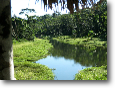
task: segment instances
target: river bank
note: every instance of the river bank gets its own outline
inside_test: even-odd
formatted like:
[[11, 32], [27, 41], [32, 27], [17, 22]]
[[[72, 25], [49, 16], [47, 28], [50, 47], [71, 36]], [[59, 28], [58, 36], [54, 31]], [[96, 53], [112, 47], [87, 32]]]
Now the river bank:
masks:
[[[94, 50], [98, 47], [108, 48], [107, 47], [107, 41], [103, 41], [98, 38], [73, 38], [69, 36], [58, 36], [60, 37], [56, 37], [52, 39], [55, 40], [59, 42], [66, 43], [72, 45], [82, 45], [83, 46], [91, 49]], [[92, 67], [84, 69], [79, 71], [80, 72], [75, 75], [75, 79], [73, 80], [107, 80], [107, 65], [103, 66], [97, 67]], [[106, 54], [107, 56], [107, 51]]]
[[75, 75], [75, 79], [73, 80], [107, 80], [107, 64], [106, 66], [96, 67], [92, 67], [84, 69], [80, 71], [78, 71], [80, 72]]
[[97, 38], [90, 38], [92, 37], [86, 38], [73, 38], [70, 36], [59, 36], [57, 37], [53, 37], [53, 40], [56, 40], [60, 42], [67, 43], [73, 45], [82, 45], [86, 47], [107, 47], [107, 41], [102, 41], [101, 39]]
[[[50, 44], [48, 38], [45, 37], [42, 39], [37, 38], [33, 41], [28, 41], [22, 40], [19, 42], [18, 42], [15, 40], [13, 40], [13, 46], [14, 58], [15, 74], [15, 78], [18, 80], [54, 80], [54, 75], [52, 71], [52, 69], [50, 69], [45, 65], [40, 64], [38, 63], [34, 63], [34, 61], [36, 61], [46, 57], [49, 53], [48, 51], [54, 46], [51, 42]], [[104, 54], [100, 53], [101, 54], [95, 57], [98, 57], [97, 61], [94, 59], [95, 52], [93, 51], [99, 52], [95, 49], [98, 47], [102, 47], [106, 49], [107, 47], [106, 41], [98, 41], [100, 40], [96, 38], [92, 38], [92, 40], [85, 38], [72, 38], [69, 36], [59, 36], [61, 37], [57, 37], [49, 38], [55, 40], [59, 42], [61, 42], [65, 44], [76, 45], [83, 45], [91, 49], [83, 49], [85, 48], [80, 49], [80, 52], [82, 52], [77, 55], [77, 59], [79, 55], [79, 57], [80, 55], [79, 59], [80, 60], [76, 59], [74, 60], [77, 60], [81, 63], [82, 61], [84, 65], [84, 60], [88, 63], [85, 63], [85, 64], [95, 62], [93, 61], [98, 62], [100, 62], [99, 56]], [[80, 72], [75, 75], [75, 79], [73, 80], [107, 80], [107, 67], [106, 65], [104, 66], [87, 68], [79, 71]], [[78, 53], [78, 50], [79, 46], [75, 46], [75, 50], [74, 51], [74, 46], [71, 46], [67, 45], [64, 50], [69, 49], [68, 52], [66, 50], [67, 55], [65, 55], [65, 57], [69, 55], [69, 57], [76, 57], [74, 55], [70, 54], [70, 52], [72, 53], [76, 52], [76, 48]], [[91, 60], [87, 59], [87, 61], [86, 61], [86, 57], [84, 58], [84, 51], [87, 51], [86, 55], [90, 56], [91, 58]], [[62, 53], [64, 56], [64, 51], [59, 53], [59, 47], [58, 48], [58, 51], [56, 48], [56, 51], [54, 48], [54, 51], [58, 52], [59, 55], [58, 56], [62, 55], [60, 54]], [[60, 46], [60, 44], [58, 42], [56, 46], [58, 46]], [[73, 48], [71, 52], [70, 47]], [[89, 42], [85, 42], [85, 44], [84, 45], [84, 41], [87, 41]], [[101, 60], [101, 63], [103, 63], [103, 60]], [[91, 53], [91, 55], [89, 54], [87, 53]], [[94, 42], [95, 40], [96, 44]], [[67, 48], [68, 47], [70, 48]], [[107, 52], [106, 53], [107, 55]]]
[[15, 78], [18, 80], [52, 80], [54, 79], [54, 75], [51, 69], [50, 70], [47, 66], [39, 64], [40, 63], [32, 63], [35, 61], [43, 58], [47, 56], [48, 54], [48, 50], [53, 47], [49, 42], [48, 40], [40, 39], [36, 39], [33, 41], [27, 41], [21, 40], [23, 41], [19, 42], [15, 40], [13, 40], [13, 56], [14, 60], [15, 74]]

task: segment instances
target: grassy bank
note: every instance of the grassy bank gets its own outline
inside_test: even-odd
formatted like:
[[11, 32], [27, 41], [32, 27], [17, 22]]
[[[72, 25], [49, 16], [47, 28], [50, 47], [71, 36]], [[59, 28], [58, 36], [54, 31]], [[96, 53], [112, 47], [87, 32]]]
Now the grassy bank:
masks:
[[107, 41], [103, 41], [98, 38], [91, 38], [93, 39], [89, 38], [73, 38], [69, 36], [61, 36], [57, 37], [53, 38], [53, 39], [58, 41], [61, 42], [70, 44], [75, 45], [82, 45], [88, 47], [107, 47]]
[[100, 67], [95, 67], [87, 68], [82, 70], [77, 74], [75, 76], [75, 80], [107, 80], [107, 66], [102, 66]]
[[[103, 41], [98, 38], [91, 38], [93, 39], [89, 38], [73, 38], [69, 36], [61, 36], [57, 37], [53, 38], [53, 39], [63, 43], [67, 43], [73, 45], [81, 45], [89, 48], [90, 46], [91, 51], [93, 49], [94, 50], [97, 48], [95, 47], [100, 47], [107, 48], [107, 41]], [[100, 67], [95, 67], [87, 68], [83, 70], [81, 70], [77, 75], [76, 73], [75, 80], [107, 80], [107, 66], [102, 66]]]
[[43, 58], [47, 56], [48, 54], [48, 50], [52, 47], [53, 47], [49, 42], [48, 40], [38, 39], [33, 40], [35, 41], [24, 41], [18, 42], [15, 40], [13, 40], [13, 56], [14, 60], [15, 74], [15, 78], [18, 80], [53, 80], [54, 78], [54, 76], [51, 69], [50, 70], [47, 66], [36, 63], [32, 63], [35, 61]]

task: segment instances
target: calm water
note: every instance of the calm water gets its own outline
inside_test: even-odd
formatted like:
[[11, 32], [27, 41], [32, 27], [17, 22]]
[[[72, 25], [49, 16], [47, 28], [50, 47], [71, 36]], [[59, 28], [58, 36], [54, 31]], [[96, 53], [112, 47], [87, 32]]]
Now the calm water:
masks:
[[106, 65], [107, 63], [107, 56], [106, 51], [107, 53], [107, 48], [99, 48], [99, 47], [95, 49], [90, 48], [86, 48], [82, 46], [69, 45], [69, 44], [60, 43], [56, 41], [52, 40], [51, 42], [54, 47], [55, 48], [53, 48], [49, 51], [50, 55], [45, 58], [44, 58], [40, 60], [36, 61], [36, 63], [39, 63], [47, 66], [52, 69], [55, 69], [53, 70], [52, 70], [55, 75], [55, 79], [53, 80], [74, 80], [74, 77], [77, 72], [78, 74], [78, 71], [82, 70], [82, 69], [90, 67]]

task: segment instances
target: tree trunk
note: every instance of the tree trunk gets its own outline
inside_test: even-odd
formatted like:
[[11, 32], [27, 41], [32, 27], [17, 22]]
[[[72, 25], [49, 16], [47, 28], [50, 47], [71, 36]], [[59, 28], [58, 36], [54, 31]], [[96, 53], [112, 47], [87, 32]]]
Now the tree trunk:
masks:
[[13, 56], [13, 52], [12, 41], [12, 37], [11, 32], [12, 34], [11, 23], [11, 5], [10, 0], [0, 0], [0, 80], [14, 80], [14, 71]]

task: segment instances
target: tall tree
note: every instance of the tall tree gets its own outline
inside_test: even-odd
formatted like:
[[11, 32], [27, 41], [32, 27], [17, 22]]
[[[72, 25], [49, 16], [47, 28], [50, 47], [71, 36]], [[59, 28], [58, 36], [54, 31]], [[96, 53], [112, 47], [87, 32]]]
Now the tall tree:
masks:
[[[12, 34], [11, 25], [11, 5], [10, 0], [0, 0], [0, 80], [13, 80], [14, 78], [14, 71], [13, 56], [12, 41], [11, 32]], [[73, 10], [73, 5], [74, 3], [78, 12], [79, 4], [80, 3], [84, 5], [83, 7], [85, 7], [85, 6], [87, 2], [91, 2], [92, 5], [94, 3], [92, 2], [96, 0], [81, 0], [83, 2], [79, 2], [80, 0], [48, 0], [48, 4], [47, 4], [47, 0], [43, 0], [44, 2], [44, 6], [47, 5], [48, 5], [52, 10], [52, 3], [57, 3], [58, 6], [58, 2], [59, 1], [60, 4], [61, 2], [61, 6], [64, 8], [62, 9], [66, 8], [65, 2], [67, 1], [67, 7], [70, 11], [70, 13], [71, 13], [75, 12]], [[100, 4], [102, 1], [104, 0], [100, 0]], [[37, 0], [35, 1], [40, 1], [38, 0]]]
[[0, 80], [14, 80], [14, 69], [13, 58], [13, 54], [12, 41], [11, 32], [12, 34], [11, 27], [11, 5], [10, 0], [0, 0]]

